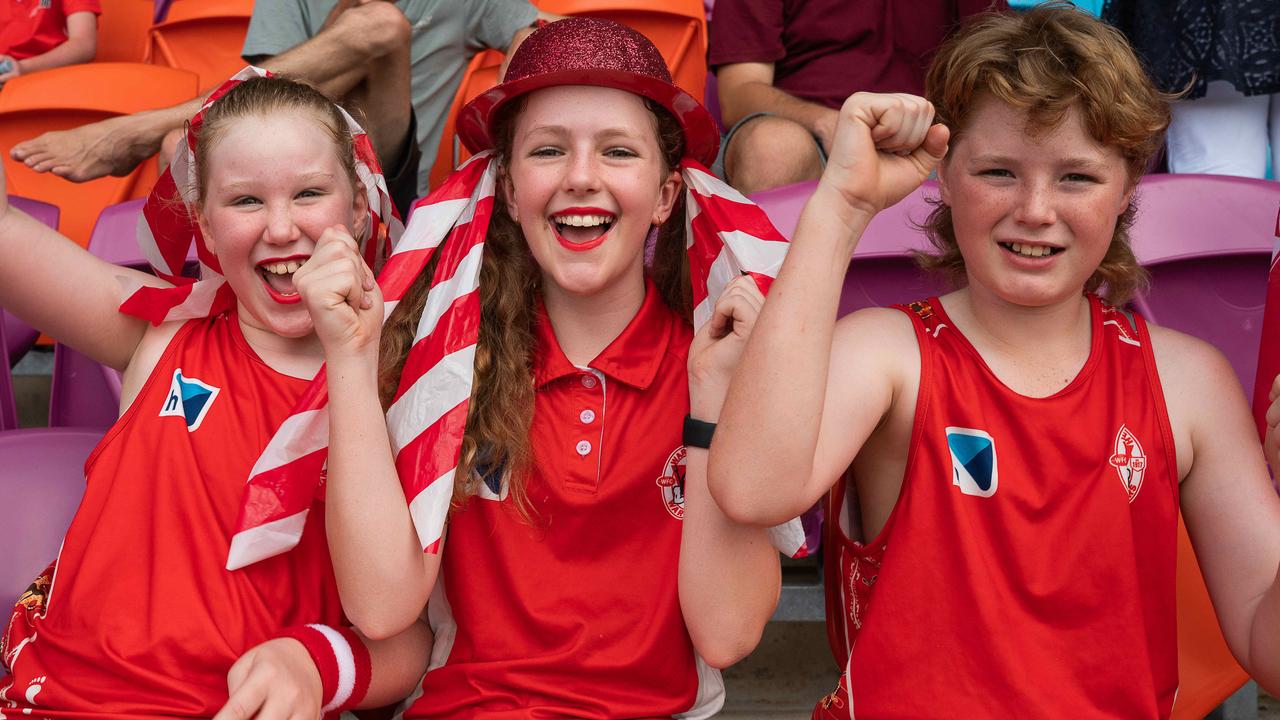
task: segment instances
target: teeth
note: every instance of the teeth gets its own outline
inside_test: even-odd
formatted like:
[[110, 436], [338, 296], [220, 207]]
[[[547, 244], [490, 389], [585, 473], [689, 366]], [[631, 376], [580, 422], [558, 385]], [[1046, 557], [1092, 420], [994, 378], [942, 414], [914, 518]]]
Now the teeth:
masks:
[[301, 267], [302, 263], [297, 261], [290, 261], [286, 262], [268, 263], [260, 266], [264, 271], [279, 275], [291, 274], [295, 272]]
[[1008, 246], [1014, 252], [1021, 255], [1029, 257], [1041, 257], [1050, 255], [1053, 252], [1051, 248], [1044, 246], [1039, 246], [1025, 245], [1018, 243], [1009, 243]]
[[591, 227], [605, 224], [611, 221], [611, 217], [604, 215], [560, 215], [553, 218], [555, 222], [565, 225], [580, 227]]

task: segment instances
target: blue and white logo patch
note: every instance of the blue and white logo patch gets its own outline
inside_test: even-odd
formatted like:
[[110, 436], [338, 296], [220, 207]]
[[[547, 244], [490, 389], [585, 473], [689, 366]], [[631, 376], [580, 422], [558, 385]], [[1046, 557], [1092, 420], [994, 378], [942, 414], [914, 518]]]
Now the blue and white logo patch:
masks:
[[946, 427], [945, 430], [953, 468], [953, 484], [957, 485], [963, 494], [981, 497], [991, 497], [998, 489], [998, 468], [993, 438], [985, 431], [967, 428], [953, 427]]
[[184, 377], [180, 367], [174, 373], [170, 389], [159, 415], [160, 417], [173, 416], [183, 417], [189, 432], [194, 431], [200, 426], [220, 391], [217, 387], [212, 386], [197, 379]]

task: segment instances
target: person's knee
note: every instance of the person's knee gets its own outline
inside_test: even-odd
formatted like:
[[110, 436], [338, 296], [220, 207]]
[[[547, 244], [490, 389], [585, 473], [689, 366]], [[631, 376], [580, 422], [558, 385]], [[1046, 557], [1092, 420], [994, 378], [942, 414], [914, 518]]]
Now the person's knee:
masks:
[[822, 165], [816, 141], [806, 128], [792, 121], [778, 117], [761, 117], [743, 126], [732, 138], [726, 153], [726, 174], [733, 185], [746, 193], [817, 178], [821, 173]]
[[340, 15], [333, 27], [343, 32], [373, 56], [383, 56], [401, 49], [407, 50], [411, 39], [412, 27], [402, 11], [392, 2], [371, 2], [350, 9]]
[[181, 128], [176, 128], [166, 133], [162, 139], [158, 156], [158, 161], [161, 171], [170, 164], [179, 144], [185, 137], [185, 129]]

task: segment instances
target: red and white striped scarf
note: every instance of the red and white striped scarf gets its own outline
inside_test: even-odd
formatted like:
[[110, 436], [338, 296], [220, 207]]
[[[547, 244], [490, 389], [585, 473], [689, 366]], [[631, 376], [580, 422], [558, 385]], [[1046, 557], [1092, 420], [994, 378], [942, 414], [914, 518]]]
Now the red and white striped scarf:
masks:
[[[474, 358], [480, 322], [479, 276], [488, 224], [493, 208], [497, 165], [488, 151], [472, 158], [417, 206], [405, 234], [379, 276], [388, 316], [438, 248], [441, 254], [387, 420], [398, 473], [423, 551], [437, 552], [450, 505], [472, 388]], [[328, 445], [327, 394], [323, 369], [253, 468], [226, 567], [236, 569], [287, 550], [298, 542], [311, 501], [319, 489]], [[787, 244], [761, 209], [688, 158], [681, 164], [685, 184], [688, 244], [695, 309], [695, 329], [710, 319], [715, 300], [729, 282], [746, 271], [765, 292], [781, 265]], [[771, 531], [775, 546], [796, 558], [809, 552], [799, 519]]]
[[[194, 149], [205, 112], [236, 85], [250, 78], [271, 76], [267, 71], [250, 66], [240, 71], [213, 92], [189, 124], [185, 139], [176, 150], [171, 164], [160, 177], [146, 201], [137, 230], [137, 239], [141, 250], [156, 275], [173, 284], [171, 288], [154, 288], [131, 283], [119, 311], [159, 325], [163, 322], [207, 317], [224, 312], [234, 306], [234, 294], [223, 278], [216, 256], [207, 248], [190, 208], [195, 207]], [[394, 211], [380, 167], [367, 135], [349, 114], [339, 108], [353, 137], [356, 171], [366, 190], [370, 214], [367, 230], [361, 240], [366, 261], [374, 268], [380, 267], [403, 230], [403, 224]], [[181, 274], [193, 242], [196, 248], [200, 269], [198, 281]]]

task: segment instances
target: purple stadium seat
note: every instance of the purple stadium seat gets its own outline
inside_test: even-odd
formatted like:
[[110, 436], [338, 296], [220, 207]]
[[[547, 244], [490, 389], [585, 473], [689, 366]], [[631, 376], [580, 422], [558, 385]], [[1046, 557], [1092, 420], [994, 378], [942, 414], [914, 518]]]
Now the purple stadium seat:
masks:
[[173, 0], [155, 0], [154, 9], [153, 22], [156, 24], [163, 22], [167, 17], [170, 7], [172, 4]]
[[708, 71], [704, 93], [703, 103], [714, 119], [722, 135], [728, 130], [722, 119], [718, 96], [718, 83], [714, 72]]
[[[839, 308], [840, 316], [865, 307], [890, 305], [915, 300], [944, 292], [948, 289], [945, 280], [918, 269], [910, 252], [926, 248], [928, 244], [924, 235], [917, 227], [928, 215], [932, 208], [927, 199], [936, 196], [936, 183], [928, 182], [921, 188], [876, 216], [863, 235], [855, 252], [846, 277]], [[781, 233], [789, 238], [793, 233], [801, 210], [816, 186], [816, 181], [773, 189], [751, 196], [766, 212]]]
[[[9, 367], [16, 364], [35, 342], [39, 333], [28, 325], [6, 311], [0, 310], [6, 326], [7, 340], [3, 347], [7, 354]], [[60, 210], [56, 205], [8, 194], [8, 202], [14, 207], [21, 210], [56, 231], [59, 225]]]
[[[11, 369], [7, 364], [0, 364], [0, 431], [12, 430], [17, 428], [16, 406], [13, 391]], [[4, 315], [0, 313], [0, 347], [5, 347], [6, 327], [6, 320]]]
[[145, 268], [147, 263], [138, 246], [136, 232], [145, 199], [136, 199], [108, 206], [102, 210], [94, 226], [88, 245], [89, 251], [98, 257], [114, 264], [140, 268]]
[[[59, 344], [55, 348], [53, 376], [51, 386], [49, 417], [49, 427], [78, 427], [109, 428], [119, 415], [120, 373], [104, 366], [65, 345]], [[103, 210], [95, 224], [89, 243], [89, 252], [116, 265], [145, 268], [146, 262], [137, 246], [136, 229], [144, 200], [138, 199], [110, 206]]]
[[44, 568], [55, 558], [67, 529], [83, 494], [85, 482], [83, 468], [86, 458], [102, 437], [99, 431], [67, 428], [15, 430], [0, 433], [0, 500], [7, 511], [0, 543], [0, 601], [8, 608]]
[[78, 427], [105, 430], [115, 423], [118, 416], [121, 381], [119, 372], [101, 364], [59, 342], [55, 347], [53, 373], [50, 392], [49, 427]]
[[1280, 184], [1255, 179], [1205, 175], [1150, 175], [1140, 183], [1137, 200], [1139, 213], [1131, 234], [1138, 259], [1152, 274], [1151, 290], [1133, 304], [1155, 323], [1195, 335], [1213, 344], [1228, 357], [1248, 396], [1252, 396], [1276, 212], [1280, 204]]

